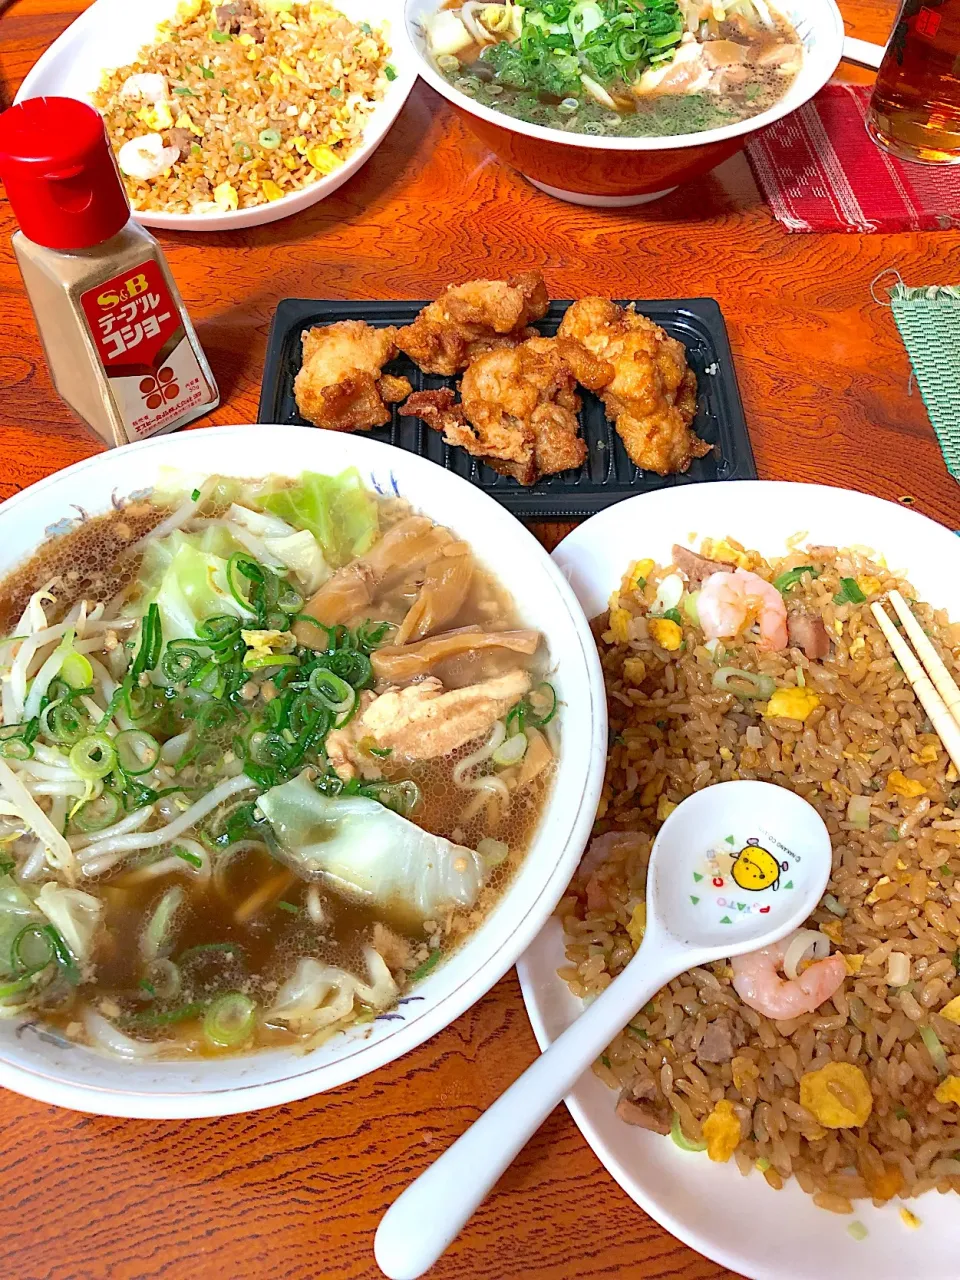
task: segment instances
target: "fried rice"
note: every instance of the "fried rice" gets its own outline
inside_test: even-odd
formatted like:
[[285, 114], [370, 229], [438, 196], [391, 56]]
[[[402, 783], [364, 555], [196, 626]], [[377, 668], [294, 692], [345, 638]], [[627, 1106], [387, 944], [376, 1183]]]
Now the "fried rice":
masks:
[[[775, 1190], [791, 1177], [824, 1209], [848, 1214], [863, 1197], [878, 1203], [931, 1190], [960, 1192], [960, 788], [955, 770], [870, 612], [869, 604], [898, 587], [950, 669], [960, 667], [960, 626], [916, 598], [908, 582], [862, 551], [815, 546], [769, 562], [729, 540], [703, 549], [773, 581], [789, 569], [812, 566], [784, 591], [788, 613], [821, 618], [831, 642], [828, 656], [812, 661], [797, 647], [767, 653], [749, 628], [739, 638], [705, 643], [692, 590], [673, 613], [683, 637], [678, 649], [661, 648], [650, 628], [658, 588], [673, 567], [631, 566], [606, 613], [594, 623], [609, 699], [610, 751], [594, 841], [558, 910], [565, 930], [566, 964], [559, 972], [574, 993], [587, 998], [603, 990], [631, 959], [642, 937], [647, 860], [655, 832], [676, 805], [695, 790], [732, 778], [760, 779], [793, 789], [816, 807], [831, 833], [834, 866], [825, 896], [807, 924], [845, 957], [847, 976], [839, 990], [811, 1014], [776, 1022], [744, 1004], [732, 986], [733, 969], [725, 962], [692, 970], [665, 987], [594, 1063], [594, 1073], [619, 1095], [620, 1117], [720, 1159], [733, 1158], [742, 1175], [757, 1170]], [[805, 690], [804, 720], [770, 715], [770, 703], [716, 688], [718, 670], [733, 667], [771, 678], [777, 690]], [[834, 1086], [832, 1098], [846, 1104], [844, 1124], [814, 1104], [812, 1083], [830, 1076], [860, 1085], [869, 1118], [853, 1124], [850, 1093]], [[855, 1067], [819, 1077], [810, 1073], [840, 1062]], [[714, 1140], [725, 1125], [733, 1131], [727, 1146]], [[604, 834], [637, 832], [631, 841]]]
[[[199, 214], [267, 204], [309, 186], [338, 169], [361, 143], [368, 119], [394, 77], [386, 35], [366, 22], [354, 23], [322, 0], [213, 0], [182, 0], [175, 17], [158, 29], [156, 42], [142, 49], [134, 63], [105, 74], [93, 101], [104, 117], [111, 145], [118, 155], [128, 195], [134, 210]], [[131, 173], [121, 150], [125, 144], [148, 137], [152, 139], [164, 168], [154, 177], [142, 179]], [[163, 92], [141, 78], [163, 76]]]

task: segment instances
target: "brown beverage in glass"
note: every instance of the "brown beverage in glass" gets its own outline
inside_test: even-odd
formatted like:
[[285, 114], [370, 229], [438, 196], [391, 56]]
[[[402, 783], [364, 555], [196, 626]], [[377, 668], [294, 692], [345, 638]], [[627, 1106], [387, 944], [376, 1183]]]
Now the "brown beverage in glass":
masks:
[[880, 67], [867, 118], [868, 131], [879, 144], [901, 159], [931, 163], [960, 163], [960, 0], [904, 0], [893, 34]]

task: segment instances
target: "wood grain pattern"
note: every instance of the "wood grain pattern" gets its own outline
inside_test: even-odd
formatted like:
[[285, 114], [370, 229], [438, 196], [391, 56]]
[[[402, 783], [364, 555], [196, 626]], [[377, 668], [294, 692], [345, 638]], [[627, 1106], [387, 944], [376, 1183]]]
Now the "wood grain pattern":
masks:
[[[290, 221], [229, 236], [168, 234], [162, 240], [224, 394], [216, 423], [240, 423], [254, 419], [267, 330], [280, 297], [426, 297], [452, 279], [541, 266], [553, 296], [713, 296], [726, 313], [760, 476], [843, 484], [892, 499], [913, 495], [917, 510], [960, 527], [960, 492], [946, 472], [891, 317], [870, 299], [869, 281], [894, 264], [910, 285], [960, 281], [960, 235], [787, 236], [761, 202], [742, 156], [641, 213], [581, 209], [551, 201], [495, 161], [431, 91], [420, 85], [375, 159], [334, 197]], [[74, 1115], [4, 1093], [0, 1153], [3, 1206], [0, 1276], [29, 1280], [274, 1280], [373, 1280], [372, 1235], [385, 1206], [533, 1059], [535, 1047], [513, 972], [456, 1024], [399, 1062], [328, 1095], [266, 1112], [217, 1120], [162, 1124]], [[634, 1206], [604, 1172], [561, 1107], [532, 1142], [435, 1273], [437, 1280], [635, 1280], [714, 1280], [730, 1274], [676, 1242]], [[8, 242], [15, 225], [6, 204], [0, 209], [0, 499], [98, 449], [53, 393]], [[84, 6], [86, 0], [19, 0], [0, 18], [0, 90], [6, 100], [44, 48]], [[849, 35], [883, 42], [893, 17], [893, 0], [843, 0]], [[537, 534], [551, 547], [570, 526], [540, 525]]]

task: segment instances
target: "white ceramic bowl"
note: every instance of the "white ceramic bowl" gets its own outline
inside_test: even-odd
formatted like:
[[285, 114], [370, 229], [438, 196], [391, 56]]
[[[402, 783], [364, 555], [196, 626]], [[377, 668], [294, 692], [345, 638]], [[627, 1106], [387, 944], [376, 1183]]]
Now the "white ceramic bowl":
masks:
[[[178, 0], [96, 0], [49, 48], [25, 77], [15, 101], [41, 96], [66, 96], [88, 101], [99, 84], [102, 73], [131, 62], [141, 47], [152, 42], [158, 24], [174, 15]], [[295, 214], [332, 194], [366, 163], [395, 122], [417, 78], [416, 58], [403, 31], [395, 0], [336, 0], [337, 7], [352, 19], [387, 24], [393, 48], [390, 60], [398, 75], [369, 119], [361, 145], [339, 169], [308, 187], [270, 203], [246, 209], [199, 215], [139, 211], [135, 216], [144, 225], [175, 230], [202, 231], [227, 231], [262, 225]]]
[[95, 456], [38, 483], [0, 506], [0, 577], [43, 542], [45, 531], [82, 511], [89, 516], [109, 510], [112, 499], [150, 488], [161, 467], [176, 467], [200, 477], [214, 473], [252, 477], [273, 473], [294, 477], [306, 470], [334, 473], [354, 465], [378, 492], [405, 496], [418, 509], [460, 534], [513, 595], [525, 624], [540, 629], [548, 639], [562, 710], [563, 747], [551, 798], [524, 863], [495, 908], [465, 944], [415, 989], [415, 998], [395, 1011], [403, 1016], [351, 1029], [306, 1056], [290, 1050], [273, 1050], [216, 1061], [125, 1063], [72, 1044], [19, 1019], [0, 1020], [0, 1085], [46, 1102], [109, 1115], [173, 1118], [226, 1114], [279, 1104], [326, 1090], [393, 1060], [439, 1031], [483, 995], [508, 969], [546, 921], [574, 871], [594, 817], [604, 768], [606, 717], [601, 671], [591, 633], [571, 589], [545, 552], [517, 520], [477, 488], [435, 464], [388, 445], [357, 436], [285, 426], [244, 426], [202, 430], [148, 441]]
[[804, 65], [785, 96], [772, 108], [752, 118], [718, 129], [669, 137], [629, 138], [594, 137], [531, 125], [481, 105], [440, 76], [427, 53], [423, 19], [443, 7], [447, 0], [405, 0], [405, 18], [410, 40], [417, 52], [419, 74], [456, 109], [470, 128], [504, 160], [546, 193], [578, 204], [616, 207], [647, 203], [716, 166], [742, 146], [745, 138], [802, 106], [821, 89], [837, 68], [843, 48], [844, 25], [835, 0], [776, 0], [776, 7], [792, 22], [804, 45]]
[[[773, 1191], [757, 1173], [743, 1179], [733, 1165], [712, 1164], [705, 1156], [682, 1152], [669, 1140], [624, 1124], [615, 1115], [616, 1094], [587, 1072], [566, 1101], [572, 1116], [595, 1153], [623, 1189], [649, 1214], [688, 1245], [741, 1275], [761, 1280], [899, 1280], [915, 1275], [927, 1280], [957, 1280], [956, 1197], [931, 1194], [906, 1203], [923, 1220], [920, 1230], [911, 1230], [900, 1220], [897, 1201], [876, 1210], [869, 1201], [856, 1202], [853, 1217], [868, 1227], [867, 1239], [857, 1242], [845, 1230], [851, 1219], [821, 1210], [792, 1181], [780, 1192]], [[810, 542], [828, 545], [866, 545], [885, 555], [890, 566], [905, 569], [920, 597], [960, 618], [960, 540], [952, 532], [914, 512], [867, 495], [814, 485], [750, 481], [707, 484], [665, 490], [627, 500], [587, 521], [564, 540], [553, 554], [590, 618], [601, 613], [630, 560], [649, 556], [668, 563], [673, 542], [689, 545], [692, 530], [701, 537], [729, 535], [767, 555], [783, 554], [787, 537], [807, 530]], [[554, 918], [517, 965], [525, 1001], [539, 1045], [546, 1047], [578, 1016], [582, 1004], [555, 975], [563, 959], [562, 930]]]

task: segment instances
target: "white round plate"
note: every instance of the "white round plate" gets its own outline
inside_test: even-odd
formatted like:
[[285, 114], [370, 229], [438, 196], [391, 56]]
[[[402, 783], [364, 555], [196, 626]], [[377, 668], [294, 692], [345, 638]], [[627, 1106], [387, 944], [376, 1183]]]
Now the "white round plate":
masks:
[[[753, 1280], [903, 1280], [913, 1274], [927, 1280], [955, 1280], [960, 1273], [957, 1242], [958, 1205], [954, 1197], [932, 1194], [905, 1203], [922, 1221], [920, 1229], [910, 1229], [900, 1220], [898, 1200], [878, 1210], [868, 1201], [856, 1202], [852, 1219], [818, 1209], [793, 1181], [775, 1193], [756, 1172], [743, 1179], [733, 1164], [713, 1164], [704, 1155], [682, 1152], [669, 1139], [623, 1124], [613, 1112], [617, 1096], [588, 1071], [566, 1101], [574, 1120], [602, 1163], [631, 1198], [665, 1228], [700, 1253]], [[630, 561], [647, 557], [669, 564], [673, 543], [696, 546], [702, 537], [728, 535], [768, 556], [783, 554], [788, 537], [806, 531], [811, 542], [828, 545], [865, 545], [884, 555], [892, 568], [905, 569], [920, 597], [960, 618], [960, 542], [952, 532], [914, 512], [863, 494], [813, 485], [744, 481], [679, 487], [629, 499], [587, 520], [558, 546], [553, 555], [590, 618], [602, 613]], [[517, 964], [524, 1000], [538, 1043], [544, 1049], [581, 1013], [582, 1005], [555, 973], [564, 960], [561, 924], [554, 917]], [[857, 1243], [845, 1230], [852, 1220], [860, 1220], [869, 1231], [866, 1239]]]
[[563, 576], [531, 534], [499, 504], [457, 475], [413, 454], [361, 436], [289, 426], [262, 425], [212, 428], [159, 438], [98, 454], [42, 481], [0, 505], [0, 579], [64, 525], [110, 510], [112, 501], [149, 490], [169, 467], [177, 469], [186, 492], [212, 473], [248, 478], [276, 474], [294, 478], [307, 470], [333, 474], [354, 466], [373, 490], [407, 498], [415, 508], [456, 531], [513, 596], [522, 620], [548, 637], [561, 710], [563, 744], [551, 797], [521, 867], [479, 928], [390, 1014], [368, 1025], [349, 1028], [305, 1056], [294, 1048], [275, 1049], [217, 1060], [125, 1062], [98, 1054], [19, 1018], [0, 1019], [0, 1085], [43, 1101], [101, 1114], [164, 1119], [228, 1114], [283, 1103], [324, 1091], [390, 1062], [437, 1033], [494, 985], [544, 925], [575, 869], [600, 796], [607, 731], [602, 675], [589, 627]]
[[[16, 102], [40, 96], [64, 96], [88, 101], [99, 85], [102, 73], [130, 63], [141, 48], [153, 41], [158, 24], [174, 15], [179, 0], [97, 0], [51, 45], [26, 76], [16, 96]], [[334, 0], [335, 6], [353, 20], [386, 25], [392, 48], [390, 61], [398, 74], [369, 118], [361, 145], [339, 169], [308, 187], [264, 205], [212, 214], [180, 214], [138, 211], [135, 216], [143, 225], [176, 230], [203, 231], [227, 231], [262, 225], [293, 215], [332, 194], [366, 163], [395, 122], [417, 78], [417, 58], [406, 36], [396, 0]]]

